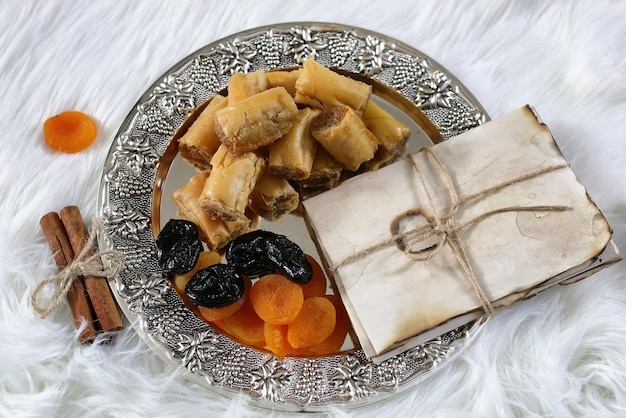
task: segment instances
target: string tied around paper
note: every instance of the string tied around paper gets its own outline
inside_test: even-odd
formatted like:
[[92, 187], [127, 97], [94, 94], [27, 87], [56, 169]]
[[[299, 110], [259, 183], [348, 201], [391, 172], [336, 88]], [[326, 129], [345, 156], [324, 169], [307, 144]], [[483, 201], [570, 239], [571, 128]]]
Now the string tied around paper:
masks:
[[[57, 308], [67, 295], [75, 281], [84, 276], [92, 276], [107, 279], [115, 277], [123, 270], [125, 263], [125, 258], [119, 251], [111, 250], [94, 251], [93, 254], [90, 254], [95, 247], [95, 243], [99, 234], [103, 232], [103, 224], [94, 218], [92, 224], [87, 241], [79, 254], [75, 256], [73, 261], [55, 275], [38, 282], [31, 293], [30, 303], [43, 320]], [[45, 308], [38, 304], [37, 298], [42, 289], [49, 284], [56, 284], [56, 289], [49, 303]], [[107, 263], [103, 262], [103, 259], [107, 261]]]
[[[490, 195], [502, 189], [552, 171], [568, 167], [568, 163], [564, 161], [537, 168], [515, 178], [463, 197], [459, 197], [448, 170], [431, 147], [420, 150], [434, 161], [451, 201], [449, 210], [442, 216], [438, 215], [433, 198], [423, 174], [415, 160], [414, 155], [409, 153], [408, 157], [425, 193], [430, 210], [426, 212], [420, 208], [414, 208], [397, 215], [392, 221], [390, 227], [392, 232], [390, 237], [340, 260], [330, 267], [334, 272], [341, 266], [352, 262], [378, 250], [391, 245], [397, 245], [408, 258], [416, 262], [427, 261], [436, 255], [447, 243], [463, 272], [464, 276], [476, 295], [485, 314], [490, 315], [494, 313], [494, 308], [477, 279], [463, 242], [459, 236], [459, 231], [484, 219], [499, 213], [529, 211], [533, 212], [538, 211], [559, 212], [569, 209], [564, 205], [542, 205], [528, 206], [516, 205], [494, 209], [483, 213], [460, 224], [456, 223], [455, 216], [461, 206], [468, 201]], [[422, 217], [427, 223], [401, 231], [401, 223], [404, 219]]]

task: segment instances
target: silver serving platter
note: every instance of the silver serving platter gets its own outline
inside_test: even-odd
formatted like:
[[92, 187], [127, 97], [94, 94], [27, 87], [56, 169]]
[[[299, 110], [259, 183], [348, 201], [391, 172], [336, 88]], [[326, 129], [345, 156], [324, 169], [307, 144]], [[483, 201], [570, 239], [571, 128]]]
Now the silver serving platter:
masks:
[[[168, 70], [143, 94], [120, 127], [105, 161], [99, 195], [99, 216], [105, 228], [99, 239], [100, 247], [120, 251], [126, 258], [126, 266], [113, 284], [117, 301], [127, 318], [150, 347], [166, 361], [178, 365], [181, 373], [213, 392], [230, 397], [238, 396], [257, 406], [288, 411], [322, 411], [330, 406], [350, 409], [380, 401], [411, 388], [452, 361], [481, 329], [482, 321], [473, 322], [378, 364], [368, 361], [358, 346], [349, 347], [335, 355], [314, 358], [292, 357], [280, 359], [267, 352], [246, 346], [224, 335], [197, 317], [182, 301], [159, 269], [154, 241], [163, 223], [176, 216], [170, 193], [187, 182], [195, 171], [172, 152], [172, 139], [193, 111], [216, 93], [224, 90], [232, 73], [295, 68], [311, 57], [337, 71], [373, 84], [377, 101], [412, 128], [411, 150], [455, 136], [488, 120], [488, 116], [480, 104], [456, 78], [430, 57], [402, 42], [368, 30], [331, 23], [297, 22], [256, 28], [235, 34], [212, 43], [188, 56]], [[302, 220], [292, 217], [260, 227], [287, 234], [312, 254], [316, 253]]]

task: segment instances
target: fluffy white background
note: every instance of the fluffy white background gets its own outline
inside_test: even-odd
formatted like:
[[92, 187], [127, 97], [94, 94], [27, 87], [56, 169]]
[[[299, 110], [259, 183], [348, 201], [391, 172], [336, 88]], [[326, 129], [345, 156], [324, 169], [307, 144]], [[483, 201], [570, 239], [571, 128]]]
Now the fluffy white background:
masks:
[[[241, 30], [284, 21], [334, 21], [367, 28], [390, 35], [427, 53], [463, 81], [494, 117], [527, 103], [533, 104], [551, 128], [566, 157], [612, 225], [621, 251], [626, 251], [626, 54], [626, 2], [603, 0], [575, 1], [425, 1], [383, 0], [367, 2], [353, 0], [247, 1], [120, 1], [0, 0], [0, 111], [2, 115], [0, 170], [0, 417], [155, 416], [269, 416], [273, 413], [243, 406], [239, 399], [223, 400], [187, 381], [153, 354], [129, 326], [112, 345], [79, 346], [66, 304], [46, 320], [39, 320], [28, 305], [33, 285], [56, 271], [37, 222], [44, 213], [72, 204], [78, 205], [88, 220], [94, 215], [102, 165], [116, 131], [129, 110], [150, 84], [181, 58], [208, 43]], [[449, 367], [411, 391], [386, 402], [349, 413], [360, 416], [626, 416], [626, 268], [626, 261], [579, 284], [546, 292], [532, 300], [504, 310], [490, 320], [473, 345]], [[98, 140], [88, 151], [67, 156], [47, 149], [42, 139], [42, 122], [48, 117], [68, 109], [79, 109], [96, 117], [100, 131]], [[334, 410], [329, 415], [344, 416], [345, 412]]]

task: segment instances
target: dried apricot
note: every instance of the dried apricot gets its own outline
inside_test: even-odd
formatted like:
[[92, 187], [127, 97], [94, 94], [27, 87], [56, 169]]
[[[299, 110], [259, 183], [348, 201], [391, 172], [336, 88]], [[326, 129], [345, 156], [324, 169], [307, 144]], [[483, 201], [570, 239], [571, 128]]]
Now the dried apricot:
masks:
[[233, 303], [219, 308], [211, 308], [203, 306], [197, 306], [198, 312], [201, 318], [209, 322], [214, 322], [222, 320], [230, 316], [239, 310], [249, 298], [250, 289], [252, 285], [249, 277], [243, 276], [244, 280], [244, 292], [242, 297]]
[[312, 275], [311, 279], [308, 283], [304, 284], [300, 284], [303, 291], [303, 295], [305, 299], [315, 296], [324, 296], [326, 293], [327, 285], [325, 273], [317, 261], [309, 254], [305, 254], [306, 259], [308, 260], [312, 267]]
[[339, 296], [333, 295], [326, 295], [325, 297], [332, 303], [336, 311], [336, 323], [333, 332], [325, 339], [319, 343], [308, 347], [308, 352], [312, 354], [321, 355], [328, 355], [337, 353], [343, 345], [350, 328], [350, 322], [349, 317]]
[[316, 296], [305, 300], [298, 316], [293, 322], [289, 323], [287, 337], [289, 343], [295, 348], [309, 347], [309, 346], [320, 343], [328, 337], [333, 332], [336, 322], [336, 315], [335, 308], [331, 301], [325, 297]]
[[43, 128], [45, 141], [51, 148], [61, 152], [74, 153], [81, 151], [89, 147], [95, 140], [97, 136], [97, 130], [96, 125], [92, 118], [85, 114], [77, 111], [67, 111], [49, 118], [44, 123]]
[[250, 300], [257, 314], [265, 321], [274, 325], [283, 325], [292, 322], [298, 315], [303, 305], [304, 298], [302, 290], [298, 284], [279, 274], [271, 274], [262, 277], [256, 281], [252, 287], [250, 294]]
[[231, 315], [223, 319], [223, 324], [222, 329], [237, 339], [246, 344], [262, 348], [265, 346], [264, 327], [264, 322], [256, 313], [251, 303], [249, 298], [240, 309]]
[[289, 343], [287, 339], [287, 335], [288, 325], [274, 325], [266, 322], [264, 326], [264, 335], [267, 349], [271, 351], [279, 357], [283, 357], [294, 352], [294, 350]]
[[221, 330], [225, 330], [226, 329], [225, 327], [224, 320], [215, 320], [217, 321], [213, 321], [213, 325], [214, 325], [221, 329]]

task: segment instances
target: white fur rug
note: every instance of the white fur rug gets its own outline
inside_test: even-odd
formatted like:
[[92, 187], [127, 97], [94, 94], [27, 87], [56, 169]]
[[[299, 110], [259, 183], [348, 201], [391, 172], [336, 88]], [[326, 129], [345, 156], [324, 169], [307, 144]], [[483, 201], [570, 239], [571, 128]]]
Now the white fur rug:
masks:
[[[378, 31], [416, 47], [444, 65], [468, 87], [494, 117], [527, 103], [534, 105], [551, 128], [566, 157], [614, 228], [616, 244], [626, 253], [626, 54], [626, 2], [607, 0], [567, 1], [459, 1], [353, 0], [249, 1], [70, 1], [0, 0], [0, 111], [2, 118], [0, 165], [0, 417], [272, 416], [274, 412], [245, 407], [239, 399], [222, 399], [182, 377], [155, 355], [128, 326], [111, 345], [79, 346], [66, 303], [45, 321], [38, 318], [29, 305], [30, 291], [37, 282], [54, 273], [56, 268], [37, 222], [43, 214], [75, 203], [89, 220], [95, 213], [102, 164], [116, 131], [140, 95], [173, 64], [200, 47], [235, 32], [267, 24], [291, 21], [334, 21]], [[329, 410], [330, 416], [549, 416], [626, 416], [626, 261], [577, 284], [555, 289], [501, 312], [489, 321], [474, 343], [445, 370], [410, 391], [385, 402], [353, 411]], [[72, 156], [50, 151], [43, 143], [42, 122], [48, 117], [69, 109], [79, 109], [97, 118], [100, 138], [89, 150]]]

